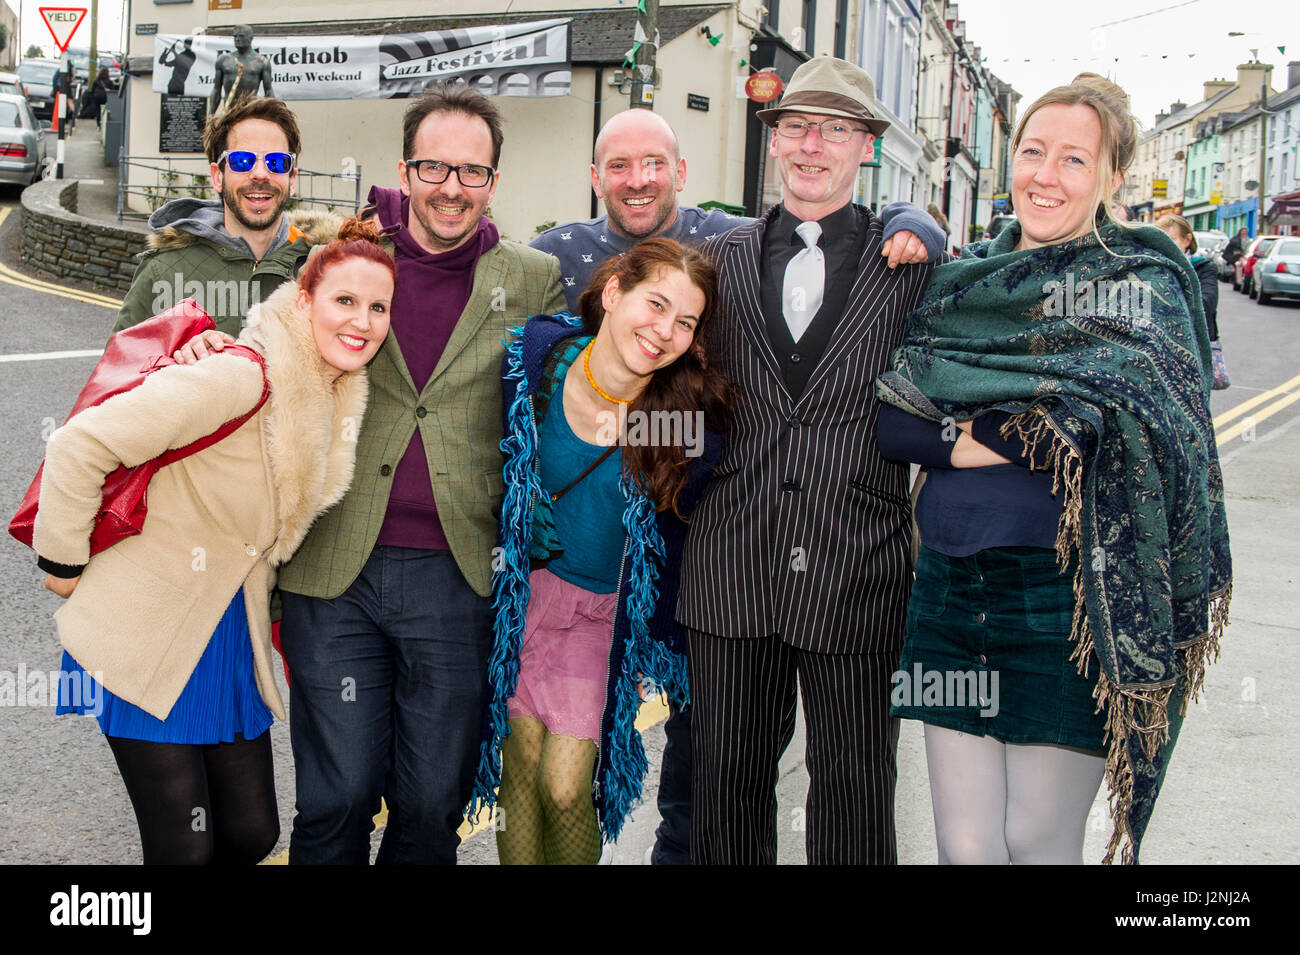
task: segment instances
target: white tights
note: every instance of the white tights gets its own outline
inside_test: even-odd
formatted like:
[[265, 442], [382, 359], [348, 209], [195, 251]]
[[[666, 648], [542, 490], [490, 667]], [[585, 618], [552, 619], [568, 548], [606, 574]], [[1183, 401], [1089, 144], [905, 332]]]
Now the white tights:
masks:
[[940, 864], [1081, 864], [1086, 820], [1104, 774], [1105, 758], [1067, 747], [1041, 744], [1007, 744], [990, 737], [975, 736], [927, 724], [924, 731]]

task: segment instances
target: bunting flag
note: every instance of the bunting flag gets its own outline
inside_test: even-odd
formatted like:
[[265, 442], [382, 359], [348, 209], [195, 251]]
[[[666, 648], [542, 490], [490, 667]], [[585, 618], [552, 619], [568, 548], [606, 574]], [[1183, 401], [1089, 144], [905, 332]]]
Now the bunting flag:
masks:
[[638, 52], [643, 44], [641, 41], [634, 41], [633, 46], [625, 53], [624, 66], [633, 66]]

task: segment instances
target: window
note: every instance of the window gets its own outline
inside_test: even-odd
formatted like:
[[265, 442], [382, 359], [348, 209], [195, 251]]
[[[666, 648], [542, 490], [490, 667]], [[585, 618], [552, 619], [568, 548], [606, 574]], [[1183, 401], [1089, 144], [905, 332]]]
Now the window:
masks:
[[848, 0], [836, 0], [834, 35], [834, 47], [833, 56], [842, 59], [846, 58], [846, 38], [848, 14]]
[[767, 11], [765, 17], [764, 24], [775, 30], [779, 30], [779, 6], [780, 0], [765, 0], [764, 5]]
[[803, 0], [802, 21], [802, 27], [804, 34], [803, 50], [812, 56], [814, 48], [814, 39], [816, 31], [816, 0]]
[[883, 84], [877, 88], [876, 93], [881, 102], [887, 105], [896, 115], [899, 111], [899, 75], [901, 54], [898, 18], [890, 11], [887, 15], [885, 61], [883, 65]]
[[1291, 136], [1291, 111], [1287, 110], [1284, 115], [1283, 128], [1283, 141], [1289, 141]]

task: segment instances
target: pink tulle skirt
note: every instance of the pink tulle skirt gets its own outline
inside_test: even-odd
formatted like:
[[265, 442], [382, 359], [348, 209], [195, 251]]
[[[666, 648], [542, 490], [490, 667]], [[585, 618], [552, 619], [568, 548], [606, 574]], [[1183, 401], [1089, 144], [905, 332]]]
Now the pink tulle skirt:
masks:
[[508, 702], [509, 717], [530, 716], [538, 718], [550, 732], [599, 742], [613, 624], [617, 600], [617, 594], [595, 594], [564, 580], [546, 570], [540, 568], [530, 574], [530, 589], [516, 694]]

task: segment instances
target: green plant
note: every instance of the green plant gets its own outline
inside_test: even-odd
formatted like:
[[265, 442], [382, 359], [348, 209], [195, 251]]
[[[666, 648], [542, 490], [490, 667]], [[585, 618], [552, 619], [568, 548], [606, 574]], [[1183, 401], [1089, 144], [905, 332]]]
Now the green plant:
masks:
[[32, 43], [27, 49], [24, 55], [25, 58], [43, 58], [44, 56], [43, 50], [38, 46]]
[[554, 220], [548, 220], [536, 226], [533, 235], [538, 236], [559, 224]]

